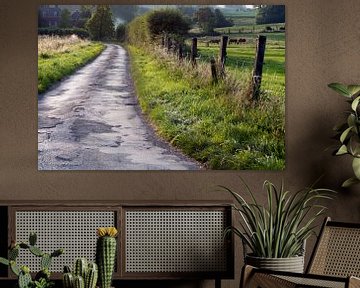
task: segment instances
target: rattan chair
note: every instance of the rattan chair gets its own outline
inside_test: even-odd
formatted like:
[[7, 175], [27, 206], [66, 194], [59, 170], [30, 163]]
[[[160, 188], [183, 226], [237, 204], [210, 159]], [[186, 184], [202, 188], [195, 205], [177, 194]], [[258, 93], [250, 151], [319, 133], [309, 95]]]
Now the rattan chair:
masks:
[[360, 224], [344, 223], [331, 221], [331, 218], [326, 218], [323, 225], [305, 274], [273, 271], [255, 268], [251, 266], [247, 265], [243, 268], [240, 286], [242, 288], [250, 288], [301, 287], [314, 287], [351, 288], [360, 287]]

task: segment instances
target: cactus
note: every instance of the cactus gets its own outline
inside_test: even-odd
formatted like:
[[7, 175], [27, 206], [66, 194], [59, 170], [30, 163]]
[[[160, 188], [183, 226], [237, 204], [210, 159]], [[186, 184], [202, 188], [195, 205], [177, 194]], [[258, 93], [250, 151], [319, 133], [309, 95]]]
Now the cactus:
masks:
[[34, 255], [38, 257], [42, 257], [44, 253], [37, 247], [35, 246], [31, 246], [28, 248], [30, 252]]
[[29, 243], [31, 246], [35, 246], [37, 241], [37, 237], [36, 233], [32, 232], [31, 232], [29, 236]]
[[84, 280], [82, 276], [77, 275], [77, 276], [74, 277], [74, 281], [73, 282], [74, 286], [72, 287], [77, 288], [85, 288], [85, 285]]
[[74, 277], [72, 273], [66, 272], [68, 273], [64, 273], [62, 278], [63, 282], [63, 287], [66, 288], [73, 288], [74, 286]]
[[74, 272], [74, 274], [77, 276], [81, 276], [84, 280], [85, 278], [86, 272], [88, 264], [87, 259], [83, 258], [80, 258], [75, 261]]
[[[96, 286], [98, 275], [98, 269], [96, 263], [92, 263], [86, 264], [88, 263], [87, 259], [83, 258], [78, 258], [74, 264], [74, 273], [71, 273], [69, 266], [64, 266], [63, 280], [63, 284], [64, 288], [78, 288], [74, 285], [76, 280], [78, 286], [84, 285], [83, 288], [95, 288]], [[82, 281], [84, 283], [81, 283], [81, 279]]]
[[86, 273], [85, 282], [85, 288], [95, 288], [96, 286], [97, 281], [98, 277], [98, 267], [96, 263], [89, 263], [88, 268]]
[[44, 253], [42, 257], [41, 258], [41, 264], [40, 262], [41, 269], [45, 269], [45, 268], [49, 269], [52, 261], [52, 258], [50, 254]]
[[[29, 272], [29, 268], [27, 266], [26, 268], [28, 269], [22, 269], [22, 270], [19, 275], [18, 282], [18, 284], [19, 288], [28, 288], [32, 282], [32, 280], [31, 276]], [[23, 271], [26, 270], [27, 270], [27, 272]]]
[[[18, 284], [19, 288], [40, 287], [40, 283], [51, 284], [50, 280], [50, 273], [49, 268], [53, 257], [59, 256], [63, 253], [62, 249], [55, 250], [52, 254], [45, 253], [35, 246], [37, 237], [35, 233], [31, 233], [29, 237], [29, 244], [23, 242], [17, 243], [15, 241], [11, 241], [11, 244], [8, 251], [8, 259], [0, 257], [0, 263], [9, 266], [12, 271], [18, 278]], [[25, 266], [19, 267], [16, 262], [20, 249], [28, 250], [29, 252], [38, 257], [41, 257], [41, 271], [38, 272], [35, 277], [35, 281], [32, 280], [29, 267]]]
[[114, 269], [116, 254], [116, 238], [117, 232], [116, 228], [112, 227], [108, 227], [106, 228], [98, 228], [97, 233], [99, 237], [97, 240], [96, 255], [96, 259], [99, 271], [99, 280], [101, 288], [110, 288], [111, 286], [112, 276]]

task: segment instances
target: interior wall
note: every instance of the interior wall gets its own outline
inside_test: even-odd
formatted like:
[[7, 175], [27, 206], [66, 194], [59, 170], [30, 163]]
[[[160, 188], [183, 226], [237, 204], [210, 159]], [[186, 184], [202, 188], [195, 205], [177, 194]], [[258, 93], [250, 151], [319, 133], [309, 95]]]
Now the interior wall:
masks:
[[[279, 185], [283, 179], [286, 187], [292, 191], [311, 184], [323, 174], [319, 186], [338, 190], [337, 200], [329, 203], [328, 215], [337, 220], [360, 222], [360, 185], [344, 191], [339, 188], [343, 180], [351, 176], [351, 163], [349, 158], [331, 156], [331, 150], [325, 149], [334, 143], [332, 127], [344, 118], [344, 111], [347, 107], [344, 99], [327, 88], [327, 84], [333, 82], [360, 83], [360, 22], [358, 18], [360, 14], [360, 4], [358, 0], [327, 0], [241, 1], [242, 4], [286, 4], [286, 169], [282, 171], [209, 171], [186, 172], [162, 171], [48, 171], [37, 171], [37, 9], [44, 1], [24, 0], [12, 1], [0, 0], [0, 200], [167, 200], [232, 200], [226, 193], [217, 191], [216, 186], [220, 184], [236, 189], [241, 188], [240, 175], [256, 191], [256, 195], [262, 202], [266, 199], [261, 186], [266, 178]], [[97, 0], [90, 3], [119, 4], [161, 4], [165, 3], [180, 4], [194, 4], [196, 1], [113, 1]], [[240, 4], [238, 1], [212, 1], [197, 1], [196, 4]], [[237, 245], [236, 260], [236, 271], [240, 270], [242, 264], [240, 251], [241, 247]], [[237, 287], [239, 279], [239, 271], [234, 281], [226, 281], [225, 287]], [[45, 1], [48, 4], [74, 4], [74, 1]], [[76, 1], [76, 4], [89, 4], [88, 1]]]

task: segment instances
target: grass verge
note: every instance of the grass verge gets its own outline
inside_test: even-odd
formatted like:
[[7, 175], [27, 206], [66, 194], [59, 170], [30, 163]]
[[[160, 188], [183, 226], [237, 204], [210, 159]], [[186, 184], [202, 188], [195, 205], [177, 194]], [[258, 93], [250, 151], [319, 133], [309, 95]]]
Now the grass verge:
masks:
[[58, 52], [57, 51], [44, 53], [39, 53], [38, 58], [38, 93], [42, 93], [48, 89], [51, 85], [60, 80], [65, 76], [73, 73], [77, 69], [85, 64], [100, 54], [104, 50], [105, 46], [101, 43], [96, 43], [92, 42], [86, 45], [76, 45], [64, 51]]
[[[285, 164], [284, 117], [284, 105], [282, 97], [266, 97], [260, 104], [255, 106], [243, 105], [238, 98], [232, 96], [229, 92], [232, 88], [226, 83], [221, 83], [214, 85], [201, 80], [202, 74], [197, 72], [189, 73], [191, 69], [186, 69], [186, 64], [180, 65], [173, 59], [161, 57], [141, 48], [129, 46], [132, 64], [132, 73], [141, 107], [157, 130], [158, 134], [180, 149], [186, 154], [202, 163], [209, 169], [227, 169], [238, 170], [242, 169], [267, 170], [276, 170], [283, 169]], [[242, 89], [242, 94], [246, 92], [246, 84]], [[200, 70], [205, 71], [207, 67], [203, 66]], [[243, 82], [247, 82], [246, 76]]]

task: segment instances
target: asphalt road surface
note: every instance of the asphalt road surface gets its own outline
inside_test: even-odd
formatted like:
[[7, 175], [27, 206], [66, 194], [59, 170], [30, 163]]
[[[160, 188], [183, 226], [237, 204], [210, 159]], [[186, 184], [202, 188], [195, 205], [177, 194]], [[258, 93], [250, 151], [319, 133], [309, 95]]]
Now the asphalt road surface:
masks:
[[199, 164], [181, 154], [164, 141], [158, 138], [141, 113], [129, 73], [129, 60], [126, 52], [121, 46], [109, 44], [102, 54], [93, 61], [39, 97], [38, 102], [38, 170], [193, 170], [200, 169]]

